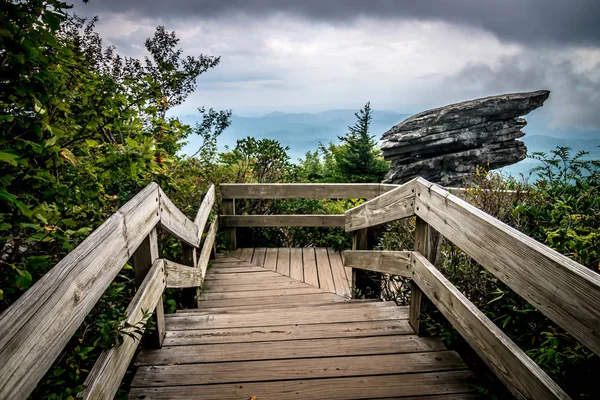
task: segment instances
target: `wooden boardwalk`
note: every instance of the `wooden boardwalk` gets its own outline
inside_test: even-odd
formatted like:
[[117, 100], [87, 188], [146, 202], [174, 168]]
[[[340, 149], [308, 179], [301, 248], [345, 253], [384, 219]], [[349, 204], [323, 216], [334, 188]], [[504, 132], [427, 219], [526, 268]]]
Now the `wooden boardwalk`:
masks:
[[[304, 251], [300, 249], [277, 249], [275, 263], [269, 256], [271, 249], [245, 249], [217, 259], [207, 273], [200, 309], [182, 311], [166, 316], [166, 335], [162, 350], [141, 350], [136, 362], [138, 369], [132, 383], [130, 399], [184, 398], [189, 399], [291, 399], [374, 399], [379, 398], [472, 399], [471, 373], [456, 353], [448, 350], [438, 339], [417, 337], [408, 323], [408, 307], [399, 307], [391, 302], [351, 300], [346, 297], [349, 292], [348, 279], [342, 287], [343, 266], [337, 259], [339, 253], [317, 248]], [[317, 267], [317, 278], [310, 286], [310, 275], [314, 259]], [[320, 278], [326, 270], [325, 255], [333, 284]], [[301, 279], [291, 279], [292, 271], [303, 271]], [[334, 280], [334, 269], [340, 265], [339, 280]], [[281, 260], [286, 267], [280, 270]], [[291, 257], [297, 253], [304, 257]]]

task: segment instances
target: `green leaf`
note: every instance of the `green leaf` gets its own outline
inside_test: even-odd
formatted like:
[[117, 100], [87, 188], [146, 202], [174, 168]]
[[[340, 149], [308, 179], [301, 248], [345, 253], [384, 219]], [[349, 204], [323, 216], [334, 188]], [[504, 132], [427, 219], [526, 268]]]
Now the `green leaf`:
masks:
[[12, 226], [12, 225], [6, 222], [1, 222], [0, 225], [0, 231], [9, 230]]
[[12, 150], [3, 150], [5, 151], [0, 151], [0, 161], [2, 161], [10, 164], [17, 167], [17, 163], [20, 159], [19, 154]]
[[8, 192], [5, 188], [1, 187], [0, 188], [0, 200], [1, 200], [8, 203], [15, 203], [17, 200], [17, 196], [14, 195]]
[[34, 216], [45, 224], [47, 225], [48, 223], [47, 219], [39, 213]]
[[18, 271], [19, 275], [15, 281], [15, 283], [18, 288], [22, 290], [26, 290], [30, 288], [32, 284], [32, 278], [31, 274], [27, 271]]
[[3, 300], [3, 291], [4, 290], [0, 289], [0, 300]]

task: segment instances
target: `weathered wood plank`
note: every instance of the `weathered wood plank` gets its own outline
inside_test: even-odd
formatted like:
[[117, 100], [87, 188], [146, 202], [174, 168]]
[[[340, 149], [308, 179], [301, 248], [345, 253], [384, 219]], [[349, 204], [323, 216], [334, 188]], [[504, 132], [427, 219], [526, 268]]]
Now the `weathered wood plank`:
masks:
[[277, 261], [276, 272], [283, 275], [288, 276], [290, 275], [291, 262], [290, 259], [290, 248], [278, 248], [278, 257]]
[[332, 248], [327, 249], [336, 293], [341, 296], [347, 297], [351, 297], [351, 287], [350, 283], [347, 278], [343, 263], [339, 253]]
[[[182, 249], [181, 261], [183, 265], [188, 266], [193, 269], [197, 269], [198, 265], [197, 254], [197, 248], [189, 245], [185, 243], [181, 243]], [[182, 294], [182, 302], [185, 307], [192, 307], [196, 308], [198, 304], [198, 299], [201, 293], [201, 290], [199, 286], [191, 287], [188, 286], [183, 289]], [[183, 269], [181, 278], [190, 277]], [[196, 279], [197, 273], [191, 271], [194, 280]]]
[[207, 270], [210, 259], [211, 253], [213, 250], [216, 239], [217, 229], [217, 220], [215, 219], [211, 224], [200, 254], [197, 264], [201, 272], [201, 276], [204, 278]]
[[304, 283], [295, 281], [275, 281], [271, 279], [269, 282], [249, 284], [245, 283], [225, 285], [212, 282], [205, 282], [205, 290], [211, 293], [238, 292], [246, 292], [267, 290], [276, 289], [303, 288], [307, 286]]
[[[360, 307], [360, 304], [355, 304], [354, 307], [330, 307], [310, 314], [303, 310], [291, 309], [270, 310], [269, 312], [242, 312], [235, 314], [197, 315], [192, 313], [178, 314], [166, 317], [167, 330], [204, 329], [215, 329], [235, 326], [239, 327], [250, 326], [266, 326], [288, 324], [310, 324], [328, 322], [348, 322], [371, 321], [389, 319], [403, 319], [408, 318], [405, 308], [389, 307], [376, 308], [372, 307]], [[370, 302], [364, 305], [372, 305]]]
[[136, 249], [160, 221], [160, 213], [159, 188], [156, 183], [151, 183], [141, 191], [116, 212], [123, 216], [124, 224], [126, 228], [126, 237], [130, 254], [133, 254]]
[[182, 364], [197, 363], [286, 359], [293, 358], [334, 357], [382, 354], [396, 354], [420, 352], [441, 351], [446, 350], [445, 346], [437, 339], [429, 338], [420, 338], [415, 335], [391, 335], [389, 336], [354, 337], [323, 339], [289, 340], [282, 345], [281, 341], [263, 342], [258, 346], [254, 343], [234, 343], [163, 347], [163, 350], [149, 350], [143, 349], [136, 360], [136, 365], [166, 365], [176, 362]]
[[[441, 250], [442, 238], [440, 234], [423, 220], [419, 217], [416, 217], [415, 226], [415, 235], [414, 249], [424, 255], [426, 259], [434, 265], [441, 259]], [[432, 305], [422, 292], [420, 287], [413, 282], [411, 286], [410, 313], [409, 323], [420, 337], [426, 334], [426, 329], [425, 325], [422, 321], [422, 317]]]
[[[236, 251], [237, 247], [236, 232], [236, 228], [224, 228], [223, 230], [226, 243], [228, 250]], [[222, 214], [220, 217], [221, 221], [225, 215], [236, 215], [235, 203], [235, 199], [222, 199]], [[223, 227], [222, 221], [221, 226]]]
[[416, 182], [417, 194], [415, 212], [448, 239], [486, 268], [502, 281], [595, 353], [600, 355], [600, 331], [598, 327], [600, 316], [600, 275], [501, 222], [435, 185], [421, 179]]
[[463, 337], [490, 367], [493, 372], [497, 375], [518, 399], [569, 399], [568, 395], [532, 360], [507, 336], [453, 285], [419, 252], [413, 252], [413, 278], [427, 297], [432, 301]]
[[414, 333], [407, 320], [377, 320], [379, 321], [330, 323], [304, 325], [281, 325], [266, 327], [238, 327], [218, 329], [209, 329], [174, 331], [168, 331], [164, 344], [168, 346], [179, 346], [242, 342], [286, 341], [300, 339], [313, 339], [363, 337], [410, 334]]
[[265, 289], [257, 291], [241, 292], [223, 292], [217, 293], [206, 291], [204, 291], [201, 298], [209, 300], [220, 300], [231, 299], [252, 298], [261, 297], [282, 296], [304, 294], [324, 293], [321, 289], [306, 285], [301, 285], [289, 288], [277, 288]]
[[237, 215], [233, 216], [229, 215], [222, 215], [221, 220], [222, 226], [227, 228], [234, 227], [344, 227], [344, 215], [324, 215]]
[[[84, 383], [85, 389], [78, 397], [86, 399], [113, 399], [119, 387], [139, 343], [140, 338], [134, 339], [123, 334], [123, 343], [119, 346], [102, 352]], [[157, 259], [154, 263], [136, 294], [127, 308], [127, 323], [134, 325], [139, 324], [143, 319], [143, 311], [153, 311], [158, 302], [162, 302], [162, 294], [165, 288], [164, 271], [164, 263], [162, 259]]]
[[197, 248], [199, 245], [199, 241], [198, 226], [181, 212], [159, 187], [160, 215], [160, 226], [166, 231], [170, 233], [182, 241], [189, 245]]
[[411, 277], [411, 266], [410, 261], [412, 252], [408, 251], [383, 251], [353, 250], [353, 251], [343, 251], [344, 266], [359, 269], [379, 272], [398, 276]]
[[218, 281], [229, 284], [234, 283], [243, 283], [243, 281], [259, 281], [263, 278], [269, 279], [275, 276], [280, 277], [282, 276], [276, 274], [272, 271], [260, 267], [256, 267], [259, 268], [255, 271], [249, 271], [220, 274], [214, 273], [211, 269], [211, 272], [205, 276], [205, 281]]
[[252, 361], [229, 363], [193, 364], [184, 365], [140, 367], [131, 385], [133, 387], [157, 387], [164, 386], [164, 382], [168, 382], [169, 386], [190, 385], [201, 385], [219, 383], [275, 381], [280, 380], [327, 378], [354, 376], [363, 376], [389, 374], [399, 374], [435, 371], [445, 371], [466, 369], [465, 365], [457, 354], [452, 351], [394, 354], [388, 354], [372, 356], [360, 356], [300, 359]]
[[374, 226], [399, 219], [410, 217], [414, 215], [414, 203], [415, 199], [414, 188], [414, 179], [380, 196], [370, 200], [359, 206], [345, 212], [345, 231], [353, 231]]
[[251, 263], [253, 254], [254, 254], [254, 248], [242, 248], [241, 250], [240, 259], [246, 262]]
[[201, 286], [204, 280], [202, 276], [202, 271], [198, 268], [182, 265], [169, 260], [164, 260], [165, 265], [166, 287], [169, 288], [192, 288]]
[[[132, 257], [134, 268], [136, 288], [140, 288], [154, 263], [159, 257], [158, 241], [156, 227], [147, 236], [134, 253]], [[150, 348], [161, 348], [165, 333], [165, 327], [163, 306], [162, 301], [157, 306], [152, 318], [156, 328], [152, 333], [147, 333], [143, 339], [143, 346]]]
[[307, 184], [285, 183], [267, 184], [220, 184], [222, 199], [246, 198], [265, 199], [304, 198], [373, 198], [379, 196], [379, 184], [342, 184], [338, 183], [320, 184], [309, 183]]
[[276, 248], [267, 248], [266, 253], [264, 265], [264, 268], [269, 270], [276, 271], [277, 267], [278, 259], [278, 249]]
[[288, 275], [293, 279], [304, 282], [303, 261], [302, 252], [302, 248], [293, 248], [289, 249], [290, 255], [289, 269], [287, 272], [282, 269], [281, 273]]
[[252, 263], [262, 267], [264, 265], [266, 253], [266, 248], [255, 248], [254, 255], [253, 253]]
[[311, 304], [315, 303], [322, 304], [328, 302], [334, 303], [348, 301], [347, 299], [332, 293], [319, 293], [315, 294], [308, 294], [284, 296], [263, 297], [242, 299], [216, 300], [210, 300], [204, 299], [202, 302], [202, 309], [207, 308], [218, 308], [243, 307], [263, 307], [271, 305], [281, 305], [279, 306], [291, 305], [300, 307], [306, 304]]
[[319, 284], [317, 269], [316, 265], [315, 250], [313, 247], [307, 247], [302, 249], [303, 258], [304, 278], [304, 282], [312, 286], [316, 287], [320, 287]]
[[194, 223], [198, 228], [198, 243], [200, 242], [207, 222], [213, 206], [215, 199], [215, 189], [212, 184], [204, 196], [195, 218]]
[[309, 386], [305, 380], [278, 381], [273, 382], [222, 384], [199, 386], [178, 386], [155, 388], [133, 388], [130, 394], [130, 398], [161, 399], [169, 399], [180, 398], [184, 399], [223, 400], [236, 400], [248, 398], [255, 393], [261, 393], [259, 398], [285, 400], [296, 400], [300, 399], [313, 400], [327, 399], [332, 400], [342, 400], [361, 399], [378, 397], [387, 398], [400, 395], [411, 396], [446, 394], [452, 394], [449, 398], [456, 399], [463, 398], [461, 394], [474, 390], [467, 382], [473, 377], [467, 370], [424, 373], [418, 373], [407, 375], [391, 375], [319, 379], [311, 380]]
[[319, 283], [321, 288], [329, 292], [335, 293], [335, 287], [331, 270], [331, 267], [329, 259], [326, 248], [315, 248], [315, 253], [317, 269]]
[[240, 273], [265, 272], [269, 272], [264, 268], [256, 266], [238, 266], [240, 265], [232, 266], [223, 266], [216, 264], [206, 273], [206, 278], [210, 277], [214, 277], [216, 275], [223, 275], [236, 273]]
[[[81, 323], [136, 248], [128, 248], [128, 241], [125, 233], [124, 216], [117, 212], [86, 238], [77, 248], [64, 258], [4, 312], [0, 317], [0, 398], [26, 398], [33, 390], [38, 382], [72, 336]], [[137, 201], [140, 197], [146, 197], [143, 191], [131, 201]], [[149, 230], [139, 239], [140, 243], [153, 227], [148, 224]]]

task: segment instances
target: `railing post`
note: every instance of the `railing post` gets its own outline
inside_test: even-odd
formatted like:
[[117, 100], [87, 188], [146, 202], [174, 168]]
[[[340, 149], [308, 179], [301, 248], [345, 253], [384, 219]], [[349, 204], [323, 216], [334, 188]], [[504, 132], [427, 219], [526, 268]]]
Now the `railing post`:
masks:
[[[195, 247], [188, 245], [184, 243], [181, 243], [182, 247], [182, 264], [195, 268], [197, 268], [197, 250]], [[183, 289], [183, 303], [187, 306], [192, 306], [199, 307], [200, 287], [194, 287], [190, 288]]]
[[[415, 243], [414, 248], [422, 254], [434, 265], [439, 261], [441, 254], [441, 234], [434, 229], [419, 217], [416, 217], [415, 238]], [[425, 333], [424, 325], [421, 320], [422, 315], [431, 304], [431, 303], [413, 280], [411, 291], [411, 296], [409, 312], [409, 323], [414, 330], [419, 336], [423, 336]]]
[[[155, 260], [159, 258], [159, 253], [156, 228], [154, 228], [143, 241], [134, 253], [133, 258], [136, 288], [139, 288], [153, 264]], [[161, 348], [166, 333], [165, 328], [165, 322], [162, 295], [156, 306], [155, 311], [152, 317], [156, 328], [153, 332], [147, 332], [144, 336], [143, 341], [143, 345], [148, 348]]]
[[[352, 250], [369, 250], [368, 235], [368, 228], [363, 228], [365, 229], [360, 229], [353, 232], [352, 241]], [[357, 277], [358, 274], [364, 274], [364, 271], [353, 268], [352, 271], [351, 283], [350, 281], [352, 292], [352, 297], [355, 297], [356, 293], [357, 283], [361, 281], [360, 277]]]
[[[226, 240], [228, 244], [228, 250], [237, 250], [236, 235], [236, 228], [234, 227], [232, 228], [224, 228], [224, 232]], [[223, 215], [235, 215], [235, 199], [222, 199], [222, 211]]]

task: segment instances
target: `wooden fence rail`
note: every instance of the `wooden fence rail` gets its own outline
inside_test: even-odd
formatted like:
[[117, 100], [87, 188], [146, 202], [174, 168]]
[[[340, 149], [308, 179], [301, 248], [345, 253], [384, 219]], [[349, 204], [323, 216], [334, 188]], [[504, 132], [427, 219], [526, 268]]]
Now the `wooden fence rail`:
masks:
[[[415, 283], [411, 300], [411, 325], [420, 333], [419, 315], [426, 295], [432, 301], [471, 345], [517, 398], [552, 398], [563, 399], [568, 397], [542, 370], [433, 267], [439, 258], [440, 234], [452, 242], [595, 353], [600, 354], [600, 275], [525, 235], [451, 194], [444, 189], [421, 178], [417, 178], [361, 205], [345, 213], [347, 231], [359, 230], [406, 217], [417, 216], [416, 245], [414, 252], [382, 252], [356, 251], [345, 252], [345, 266], [382, 272], [412, 278]], [[407, 264], [408, 253], [411, 261]]]
[[[174, 206], [157, 184], [152, 183], [123, 206], [0, 315], [0, 398], [21, 399], [27, 398], [104, 292], [128, 260], [133, 257], [136, 270], [136, 280], [139, 288], [128, 309], [128, 322], [138, 322], [143, 311], [157, 310], [155, 317], [159, 333], [157, 337], [158, 345], [162, 342], [161, 324], [164, 330], [161, 295], [165, 287], [164, 260], [157, 260], [158, 252], [155, 227], [159, 226], [193, 248], [199, 248], [200, 238], [214, 201], [214, 187], [211, 187], [201, 206], [195, 221], [190, 220]], [[87, 389], [80, 395], [84, 398], [112, 398], [132, 357], [138, 342], [126, 338], [122, 346], [103, 353], [86, 381]], [[214, 223], [208, 236], [209, 248], [213, 248], [216, 231]], [[201, 275], [207, 270], [205, 265], [201, 270]], [[207, 264], [208, 260], [204, 255], [203, 262]]]

